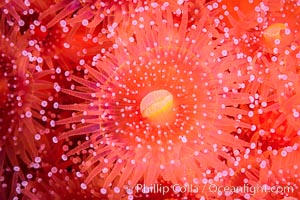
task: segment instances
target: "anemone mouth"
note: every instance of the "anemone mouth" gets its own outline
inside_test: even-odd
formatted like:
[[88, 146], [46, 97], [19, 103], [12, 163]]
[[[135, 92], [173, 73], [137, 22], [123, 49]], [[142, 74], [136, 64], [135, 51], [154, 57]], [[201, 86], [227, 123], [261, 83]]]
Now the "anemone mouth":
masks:
[[174, 118], [174, 112], [172, 112], [174, 103], [173, 95], [168, 91], [166, 90], [154, 90], [146, 95], [142, 100], [140, 104], [140, 111], [143, 117], [150, 120], [152, 122], [161, 124], [168, 123]]
[[275, 47], [279, 48], [291, 43], [292, 38], [290, 32], [290, 30], [285, 24], [281, 23], [273, 23], [266, 28], [263, 33], [263, 39], [264, 39], [267, 50], [272, 51]]

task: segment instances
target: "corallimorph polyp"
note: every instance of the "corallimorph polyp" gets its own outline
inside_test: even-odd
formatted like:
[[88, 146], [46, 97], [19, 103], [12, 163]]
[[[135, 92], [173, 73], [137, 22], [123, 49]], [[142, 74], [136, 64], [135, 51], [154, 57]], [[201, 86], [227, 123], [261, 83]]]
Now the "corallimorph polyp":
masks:
[[79, 156], [82, 160], [81, 171], [87, 173], [86, 184], [104, 178], [103, 189], [113, 188], [115, 193], [121, 193], [125, 185], [133, 188], [140, 180], [149, 185], [156, 183], [160, 178], [175, 183], [188, 181], [197, 184], [202, 183], [203, 173], [208, 167], [213, 167], [216, 172], [228, 170], [226, 163], [235, 161], [231, 154], [234, 150], [242, 151], [248, 144], [229, 134], [238, 127], [250, 128], [251, 126], [238, 120], [247, 112], [238, 108], [238, 104], [249, 104], [248, 94], [239, 93], [240, 82], [248, 80], [248, 75], [238, 74], [237, 63], [241, 62], [228, 51], [229, 47], [224, 42], [224, 36], [207, 23], [207, 13], [203, 12], [201, 20], [197, 22], [189, 21], [187, 5], [177, 17], [181, 18], [178, 23], [173, 23], [174, 16], [167, 7], [156, 7], [154, 3], [149, 10], [138, 13], [129, 19], [127, 29], [123, 27], [116, 30], [113, 54], [107, 54], [98, 60], [95, 67], [85, 65], [86, 77], [71, 76], [73, 80], [79, 84], [71, 89], [62, 89], [63, 92], [85, 100], [81, 103], [69, 105], [60, 105], [61, 109], [77, 111], [72, 117], [58, 121], [57, 124], [70, 124], [73, 129], [60, 135], [58, 139], [75, 140], [79, 137], [85, 136], [85, 141], [68, 152], [65, 159]]

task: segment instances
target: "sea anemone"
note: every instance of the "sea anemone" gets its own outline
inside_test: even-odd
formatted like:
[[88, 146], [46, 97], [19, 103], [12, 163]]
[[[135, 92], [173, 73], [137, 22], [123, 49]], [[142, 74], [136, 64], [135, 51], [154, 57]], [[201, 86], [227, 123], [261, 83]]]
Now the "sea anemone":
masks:
[[[295, 1], [259, 1], [255, 0], [245, 1], [232, 1], [223, 0], [219, 1], [210, 1], [207, 6], [211, 11], [211, 15], [215, 16], [214, 24], [218, 27], [219, 30], [226, 33], [228, 38], [231, 38], [232, 42], [236, 45], [236, 51], [244, 54], [245, 57], [250, 56], [254, 62], [260, 59], [262, 55], [266, 57], [270, 60], [272, 56], [281, 57], [285, 57], [288, 55], [293, 54], [293, 58], [299, 50], [298, 46], [299, 30], [299, 24], [297, 19], [299, 19], [299, 4]], [[292, 59], [287, 62], [291, 62]]]
[[260, 149], [256, 149], [255, 145], [252, 145], [243, 156], [238, 167], [233, 167], [232, 175], [227, 177], [225, 181], [225, 186], [229, 188], [226, 196], [230, 196], [235, 199], [237, 198], [250, 199], [264, 199], [268, 200], [275, 199], [282, 199], [289, 198], [295, 200], [299, 195], [299, 182], [298, 178], [299, 174], [299, 163], [297, 162], [299, 155], [298, 143], [291, 146], [287, 145], [286, 147], [276, 150], [269, 150], [263, 151]]
[[235, 188], [239, 188], [239, 190], [235, 190], [233, 195], [237, 198], [254, 199], [264, 199], [268, 200], [277, 199], [297, 199], [299, 196], [299, 165], [298, 161], [299, 157], [299, 148], [297, 144], [291, 146], [287, 145], [287, 146], [278, 150], [271, 150], [263, 151], [254, 147], [251, 147], [248, 152], [248, 157], [243, 160], [235, 171], [235, 175], [231, 177], [227, 183], [227, 185], [235, 186]]
[[[249, 93], [251, 102], [247, 107], [242, 106], [245, 110], [249, 110], [248, 114], [243, 120], [253, 125], [251, 130], [239, 131], [244, 135], [243, 139], [247, 140], [251, 137], [253, 142], [265, 137], [260, 145], [271, 148], [278, 148], [284, 146], [286, 142], [296, 141], [297, 131], [299, 128], [299, 123], [297, 118], [298, 108], [299, 75], [297, 73], [299, 66], [299, 48], [298, 46], [299, 24], [295, 19], [299, 18], [299, 7], [296, 1], [275, 2], [267, 1], [256, 1], [238, 2], [225, 0], [218, 3], [213, 1], [208, 4], [208, 8], [218, 17], [215, 23], [217, 27], [227, 35], [228, 40], [232, 42], [239, 58], [247, 60], [245, 66], [240, 66], [241, 72], [250, 76], [249, 81], [245, 82], [245, 85], [241, 91], [245, 93]], [[270, 130], [274, 133], [275, 130], [277, 134], [269, 134]]]
[[182, 11], [180, 23], [173, 24], [173, 13], [166, 7], [158, 7], [154, 5], [149, 11], [140, 12], [130, 19], [133, 36], [122, 29], [117, 29], [113, 47], [115, 53], [109, 53], [98, 59], [96, 67], [85, 65], [86, 76], [82, 78], [75, 76], [70, 77], [79, 84], [71, 89], [61, 89], [65, 93], [82, 99], [86, 102], [72, 105], [60, 105], [60, 109], [76, 111], [72, 117], [58, 121], [57, 124], [70, 124], [73, 129], [60, 135], [59, 139], [74, 140], [81, 138], [78, 145], [67, 153], [68, 159], [79, 156], [81, 161], [81, 171], [87, 174], [86, 184], [99, 179], [104, 179], [103, 188], [113, 187], [118, 194], [125, 184], [132, 188], [142, 179], [146, 185], [156, 183], [160, 177], [172, 183], [190, 181], [202, 177], [201, 173], [208, 167], [213, 167], [217, 170], [227, 170], [226, 164], [222, 161], [235, 162], [230, 155], [231, 149], [242, 150], [248, 144], [229, 134], [238, 127], [250, 128], [251, 126], [238, 120], [236, 116], [248, 113], [240, 109], [237, 105], [249, 103], [249, 94], [238, 93], [239, 83], [248, 80], [248, 76], [241, 76], [237, 79], [233, 79], [237, 74], [236, 63], [240, 62], [226, 50], [230, 47], [223, 44], [224, 36], [218, 33], [213, 26], [206, 25], [207, 13], [203, 12], [202, 20], [193, 25], [188, 25], [188, 18], [187, 5]]
[[29, 38], [29, 45], [26, 50], [30, 52], [41, 60], [39, 66], [44, 69], [54, 69], [59, 68], [67, 70], [76, 70], [76, 67], [81, 65], [86, 62], [91, 64], [94, 56], [104, 54], [100, 52], [106, 51], [106, 43], [108, 40], [104, 40], [105, 34], [100, 33], [96, 34], [87, 33], [90, 29], [82, 25], [74, 27], [69, 24], [63, 19], [57, 23], [49, 26], [50, 22], [48, 22], [40, 16], [30, 22], [30, 29], [26, 33]]
[[23, 161], [28, 164], [37, 156], [37, 152], [35, 142], [35, 135], [45, 128], [36, 120], [42, 120], [42, 113], [40, 113], [42, 99], [47, 99], [47, 93], [40, 92], [49, 89], [49, 90], [53, 89], [53, 85], [42, 79], [53, 72], [50, 71], [34, 72], [35, 69], [29, 68], [30, 64], [25, 56], [19, 55], [20, 56], [13, 64], [13, 71], [8, 70], [3, 73], [7, 80], [7, 93], [5, 101], [1, 111], [1, 120], [3, 123], [1, 128], [6, 134], [7, 138], [1, 138], [4, 139], [11, 140], [13, 149], [20, 153]]
[[0, 42], [1, 60], [0, 70], [1, 84], [1, 94], [0, 129], [3, 133], [0, 140], [1, 154], [1, 190], [3, 199], [11, 199], [21, 193], [16, 190], [16, 185], [21, 183], [25, 178], [26, 173], [29, 168], [36, 168], [35, 160], [38, 156], [38, 152], [43, 142], [40, 134], [45, 130], [45, 125], [51, 123], [49, 119], [45, 118], [45, 111], [42, 109], [43, 105], [43, 100], [51, 98], [51, 92], [53, 89], [53, 84], [49, 81], [49, 77], [52, 71], [47, 70], [43, 71], [36, 68], [37, 59], [25, 50], [28, 43], [27, 37], [21, 34], [19, 26], [16, 25], [8, 28], [5, 26], [1, 28], [1, 38]]
[[300, 145], [296, 144], [291, 146], [287, 146], [277, 151], [276, 150], [267, 152], [264, 154], [269, 156], [269, 162], [262, 161], [261, 168], [260, 176], [259, 177], [259, 181], [260, 185], [266, 185], [272, 188], [276, 188], [275, 192], [271, 192], [257, 195], [266, 199], [283, 199], [289, 197], [298, 198], [300, 195], [299, 189], [300, 185], [299, 177], [300, 173], [299, 166], [299, 162], [300, 155], [299, 150], [299, 146]]

